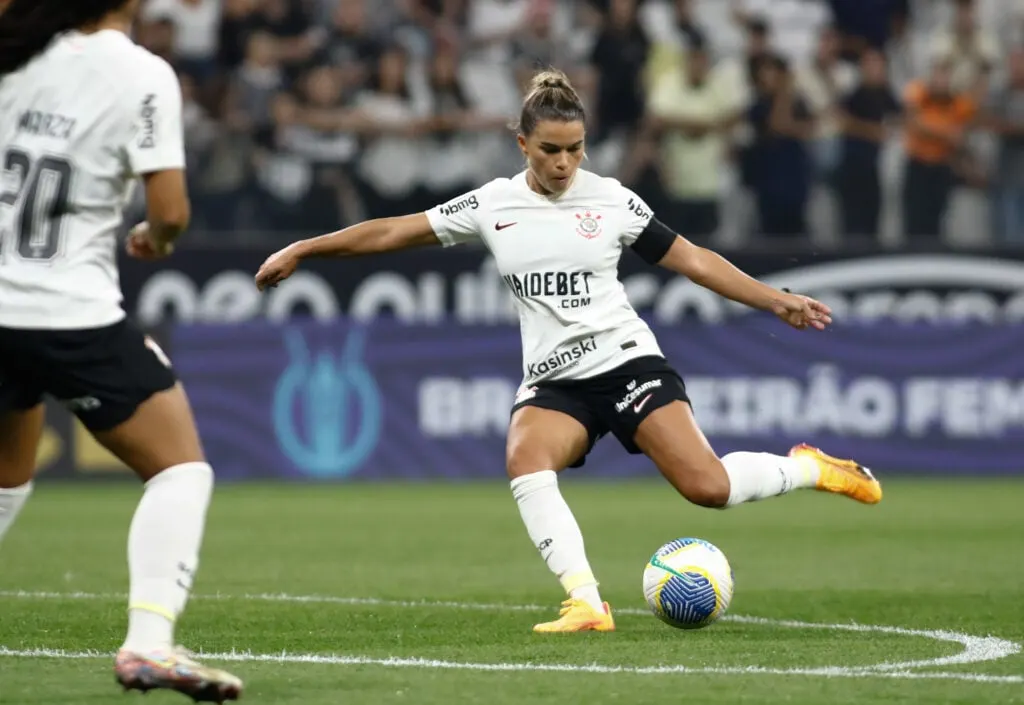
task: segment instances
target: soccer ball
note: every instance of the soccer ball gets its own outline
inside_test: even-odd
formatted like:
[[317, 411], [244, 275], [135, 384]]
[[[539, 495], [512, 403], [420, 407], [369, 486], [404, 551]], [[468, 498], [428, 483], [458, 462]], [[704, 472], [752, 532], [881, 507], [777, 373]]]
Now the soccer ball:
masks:
[[698, 629], [709, 625], [718, 620], [726, 611], [732, 599], [734, 588], [734, 573], [723, 552], [710, 542], [695, 538], [681, 538], [662, 545], [650, 559], [643, 573], [643, 592], [649, 607], [658, 618], [671, 626], [684, 629]]

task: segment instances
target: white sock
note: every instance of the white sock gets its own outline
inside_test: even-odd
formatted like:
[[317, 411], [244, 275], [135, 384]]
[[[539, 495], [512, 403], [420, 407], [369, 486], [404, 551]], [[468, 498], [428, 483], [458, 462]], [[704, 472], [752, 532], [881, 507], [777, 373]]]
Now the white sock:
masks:
[[204, 531], [206, 514], [213, 488], [213, 471], [206, 462], [194, 462], [168, 468], [149, 480], [132, 521], [128, 541], [128, 559], [130, 576], [129, 625], [123, 648], [138, 652], [165, 651], [173, 646], [174, 623], [185, 607], [196, 571]]
[[730, 493], [727, 506], [731, 506], [783, 494], [795, 489], [810, 488], [816, 485], [820, 471], [813, 459], [805, 457], [794, 458], [766, 453], [744, 452], [733, 452], [724, 456], [722, 460], [730, 481]]
[[0, 488], [0, 541], [14, 522], [23, 506], [27, 501], [33, 490], [33, 484], [30, 480], [27, 484], [12, 488]]
[[559, 491], [557, 477], [554, 471], [547, 470], [515, 478], [511, 483], [512, 492], [531, 540], [538, 549], [551, 571], [556, 575], [566, 591], [571, 597], [584, 600], [599, 611], [603, 611], [602, 601], [597, 589], [598, 585], [587, 559], [582, 534], [572, 512]]

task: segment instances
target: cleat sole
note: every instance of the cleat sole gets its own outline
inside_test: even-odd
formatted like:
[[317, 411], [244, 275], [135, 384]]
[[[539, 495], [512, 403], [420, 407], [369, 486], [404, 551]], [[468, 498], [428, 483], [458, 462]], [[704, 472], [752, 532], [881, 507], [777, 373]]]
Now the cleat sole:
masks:
[[138, 678], [130, 680], [123, 680], [118, 676], [118, 681], [122, 686], [125, 693], [135, 689], [146, 695], [150, 690], [160, 689], [174, 691], [189, 697], [196, 703], [205, 702], [212, 702], [221, 705], [225, 702], [238, 700], [241, 694], [241, 689], [233, 686], [214, 683], [194, 684], [181, 683], [177, 684], [157, 684], [147, 683]]

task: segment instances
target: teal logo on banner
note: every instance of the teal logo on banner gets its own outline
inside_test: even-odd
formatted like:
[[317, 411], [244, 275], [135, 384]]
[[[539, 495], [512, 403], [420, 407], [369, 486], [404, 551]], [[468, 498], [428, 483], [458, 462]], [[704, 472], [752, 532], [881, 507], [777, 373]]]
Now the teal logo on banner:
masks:
[[308, 475], [327, 478], [345, 477], [355, 473], [374, 451], [380, 439], [383, 413], [379, 388], [363, 357], [366, 340], [365, 330], [356, 327], [350, 330], [339, 352], [329, 347], [312, 351], [301, 331], [290, 327], [283, 332], [289, 363], [276, 383], [273, 398], [273, 424], [280, 450], [298, 468]]

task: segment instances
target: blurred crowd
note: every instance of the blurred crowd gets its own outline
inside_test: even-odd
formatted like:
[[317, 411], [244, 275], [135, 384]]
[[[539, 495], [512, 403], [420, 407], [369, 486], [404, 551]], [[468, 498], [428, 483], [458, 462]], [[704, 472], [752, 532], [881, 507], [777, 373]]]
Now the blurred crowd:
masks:
[[693, 238], [724, 244], [761, 240], [830, 243], [932, 243], [946, 239], [1024, 244], [1024, 0], [146, 0], [135, 39], [173, 64], [182, 79], [196, 231], [243, 239], [257, 232], [277, 232], [282, 238], [430, 207], [496, 176], [510, 176], [523, 166], [508, 125], [517, 115], [523, 88], [535, 69], [552, 66], [567, 72], [589, 107], [587, 168], [619, 179], [636, 190], [671, 227]]

